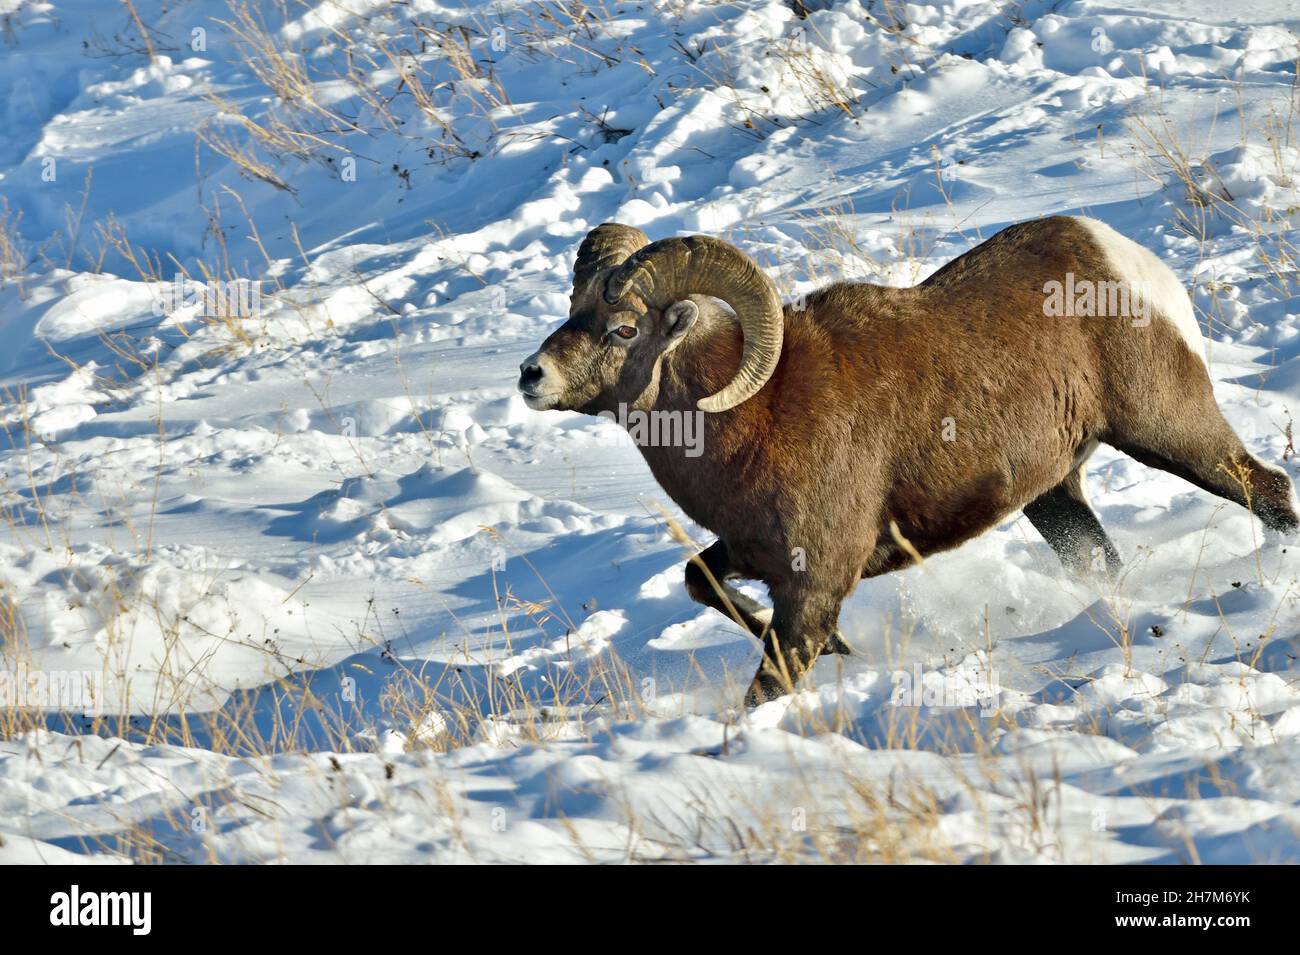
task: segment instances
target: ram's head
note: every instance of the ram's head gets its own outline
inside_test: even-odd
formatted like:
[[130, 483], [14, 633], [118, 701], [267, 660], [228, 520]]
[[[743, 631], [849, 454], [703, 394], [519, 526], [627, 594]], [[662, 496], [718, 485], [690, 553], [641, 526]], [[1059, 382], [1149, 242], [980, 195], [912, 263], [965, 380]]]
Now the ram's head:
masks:
[[714, 394], [700, 399], [697, 406], [705, 411], [721, 413], [757, 394], [775, 370], [781, 349], [783, 326], [780, 300], [772, 283], [738, 248], [716, 239], [700, 236], [664, 239], [651, 244], [642, 230], [608, 222], [590, 231], [580, 246], [574, 266], [574, 281], [568, 321], [545, 340], [540, 349], [522, 363], [519, 388], [530, 408], [597, 412], [615, 409], [621, 402], [632, 406], [656, 388], [662, 360], [695, 328], [703, 310], [718, 309], [712, 299], [724, 301], [739, 319], [744, 341], [740, 364], [731, 382]]

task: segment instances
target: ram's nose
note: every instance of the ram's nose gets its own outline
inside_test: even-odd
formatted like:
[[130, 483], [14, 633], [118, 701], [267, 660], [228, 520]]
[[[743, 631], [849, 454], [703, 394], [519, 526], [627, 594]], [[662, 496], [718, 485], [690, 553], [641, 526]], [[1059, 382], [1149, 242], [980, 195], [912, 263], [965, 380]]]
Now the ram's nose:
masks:
[[525, 393], [535, 391], [537, 386], [541, 384], [544, 372], [537, 355], [533, 355], [520, 364], [519, 390]]
[[535, 410], [546, 410], [555, 406], [557, 396], [562, 390], [562, 377], [556, 374], [551, 360], [538, 351], [523, 361], [520, 366], [520, 376], [518, 382], [518, 389], [528, 406]]

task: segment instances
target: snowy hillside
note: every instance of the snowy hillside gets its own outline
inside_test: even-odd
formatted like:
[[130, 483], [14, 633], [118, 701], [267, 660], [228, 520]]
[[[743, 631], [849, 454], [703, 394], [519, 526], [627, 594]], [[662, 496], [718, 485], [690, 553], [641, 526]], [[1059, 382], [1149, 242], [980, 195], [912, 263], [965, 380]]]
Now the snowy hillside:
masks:
[[[910, 570], [862, 582], [840, 619], [855, 655], [822, 658], [800, 693], [745, 713], [739, 705], [760, 650], [736, 625], [690, 601], [681, 582], [686, 553], [667, 523], [680, 515], [617, 425], [571, 413], [529, 411], [514, 389], [519, 363], [566, 316], [574, 250], [591, 227], [615, 219], [658, 237], [705, 232], [740, 245], [793, 297], [836, 278], [909, 285], [1011, 222], [1060, 212], [1093, 214], [1160, 255], [1192, 291], [1221, 408], [1253, 453], [1300, 476], [1290, 437], [1300, 402], [1300, 10], [1292, 0], [1046, 0], [534, 2], [139, 0], [133, 3], [0, 0], [0, 515], [0, 861], [775, 861], [1300, 862], [1300, 551], [1268, 539], [1247, 512], [1103, 447], [1091, 461], [1088, 494], [1127, 563], [1119, 580], [1072, 581], [1024, 517]], [[234, 294], [222, 304], [193, 294], [199, 283]]]

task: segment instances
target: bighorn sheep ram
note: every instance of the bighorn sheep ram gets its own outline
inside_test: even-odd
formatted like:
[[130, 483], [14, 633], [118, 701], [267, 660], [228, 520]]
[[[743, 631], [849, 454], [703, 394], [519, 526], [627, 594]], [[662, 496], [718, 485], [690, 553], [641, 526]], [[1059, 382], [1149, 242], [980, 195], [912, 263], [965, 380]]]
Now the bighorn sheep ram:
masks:
[[[1055, 216], [1008, 227], [910, 289], [838, 282], [784, 308], [772, 281], [738, 248], [698, 235], [651, 242], [641, 230], [610, 222], [590, 231], [577, 252], [569, 317], [521, 367], [519, 388], [530, 408], [616, 414], [621, 410], [707, 412], [702, 454], [646, 443], [640, 448], [656, 479], [686, 514], [719, 538], [685, 569], [692, 599], [740, 619], [764, 643], [764, 658], [745, 698], [750, 706], [790, 691], [823, 650], [843, 651], [836, 625], [841, 604], [860, 578], [882, 574], [969, 540], [1020, 508], [1069, 569], [1119, 568], [1119, 555], [1084, 497], [1084, 467], [1100, 441], [1251, 510], [1272, 530], [1290, 532], [1299, 524], [1289, 477], [1250, 455], [1216, 406], [1189, 295], [1155, 255], [1095, 219]], [[1150, 307], [1147, 321], [1082, 307], [1051, 318], [1045, 293], [1062, 287], [1130, 290]], [[740, 576], [766, 582], [774, 605], [771, 613], [724, 582]]]

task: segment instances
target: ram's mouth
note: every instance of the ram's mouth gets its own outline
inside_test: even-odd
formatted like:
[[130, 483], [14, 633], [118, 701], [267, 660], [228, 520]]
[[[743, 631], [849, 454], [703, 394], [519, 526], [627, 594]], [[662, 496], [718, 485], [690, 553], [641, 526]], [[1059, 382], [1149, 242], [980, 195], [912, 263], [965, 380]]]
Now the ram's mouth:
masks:
[[520, 387], [520, 392], [526, 405], [533, 410], [548, 410], [554, 408], [560, 398], [557, 392], [536, 392]]

